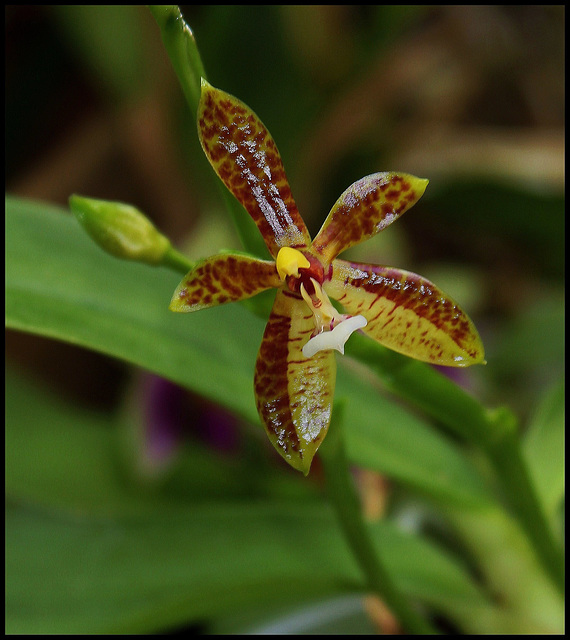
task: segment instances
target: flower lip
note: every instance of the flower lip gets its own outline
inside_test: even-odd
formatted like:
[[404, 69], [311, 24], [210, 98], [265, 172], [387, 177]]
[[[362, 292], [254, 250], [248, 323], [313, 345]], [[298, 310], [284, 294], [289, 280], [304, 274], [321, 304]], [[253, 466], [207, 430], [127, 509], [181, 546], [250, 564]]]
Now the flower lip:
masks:
[[311, 278], [312, 291], [307, 291], [304, 282], [300, 286], [300, 292], [307, 305], [313, 314], [315, 329], [310, 340], [301, 348], [304, 358], [310, 358], [320, 351], [335, 349], [344, 355], [344, 345], [353, 332], [364, 327], [368, 324], [366, 319], [361, 315], [349, 316], [339, 313], [331, 303], [326, 293], [322, 290], [320, 285], [315, 279]]
[[312, 338], [303, 346], [302, 350], [304, 357], [308, 358], [312, 357], [317, 353], [324, 350], [335, 349], [344, 355], [344, 345], [353, 332], [366, 326], [368, 321], [361, 315], [351, 316], [342, 321], [338, 324], [330, 331], [323, 331]]

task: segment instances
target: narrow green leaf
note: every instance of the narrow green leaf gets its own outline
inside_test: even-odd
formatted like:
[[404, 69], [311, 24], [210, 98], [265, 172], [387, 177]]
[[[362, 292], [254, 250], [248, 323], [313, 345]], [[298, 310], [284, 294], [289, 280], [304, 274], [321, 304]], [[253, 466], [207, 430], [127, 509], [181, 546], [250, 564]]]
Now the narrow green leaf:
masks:
[[[558, 634], [563, 631], [564, 621], [564, 598], [545, 571], [535, 550], [531, 545], [519, 522], [502, 509], [493, 506], [479, 509], [449, 509], [447, 514], [466, 547], [471, 558], [476, 561], [482, 579], [504, 608], [519, 617], [519, 623], [524, 622], [527, 626], [527, 630], [521, 629], [522, 633]], [[491, 631], [497, 633], [496, 628]]]
[[[245, 606], [273, 606], [286, 603], [297, 604], [309, 600], [361, 589], [359, 574], [335, 525], [332, 513], [321, 505], [246, 503], [213, 503], [163, 510], [138, 517], [119, 516], [108, 519], [48, 512], [9, 504], [6, 525], [6, 580], [7, 588], [6, 631], [10, 633], [144, 633], [239, 610]], [[375, 527], [375, 536], [399, 581], [415, 596], [427, 593], [429, 602], [444, 611], [448, 602], [478, 608], [489, 604], [457, 565], [436, 549], [387, 525]], [[429, 586], [435, 568], [437, 572], [437, 591]]]
[[564, 380], [562, 379], [547, 391], [535, 412], [525, 436], [523, 447], [523, 451], [533, 477], [537, 491], [549, 516], [553, 517], [557, 512], [564, 494], [564, 453], [565, 419], [565, 399]]

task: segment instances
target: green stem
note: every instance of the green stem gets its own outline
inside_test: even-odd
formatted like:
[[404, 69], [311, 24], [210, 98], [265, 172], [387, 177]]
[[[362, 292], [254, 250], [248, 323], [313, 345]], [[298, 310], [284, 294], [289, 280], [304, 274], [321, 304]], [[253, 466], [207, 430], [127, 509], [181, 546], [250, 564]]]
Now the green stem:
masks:
[[195, 263], [191, 261], [173, 247], [171, 245], [163, 257], [161, 265], [183, 274], [184, 276], [195, 267]]
[[500, 412], [490, 418], [497, 426], [501, 438], [487, 444], [486, 452], [494, 467], [506, 499], [529, 537], [542, 564], [561, 593], [565, 592], [564, 552], [558, 543], [550, 527], [542, 505], [538, 497], [523, 456], [520, 440], [516, 433], [504, 428], [502, 422], [509, 419]]
[[177, 5], [150, 5], [149, 8], [155, 19], [160, 29], [163, 42], [169, 57], [180, 82], [185, 97], [194, 117], [196, 117], [201, 90], [201, 78], [206, 76], [204, 68], [194, 36], [192, 31], [185, 21]]
[[544, 568], [560, 591], [564, 594], [564, 554], [550, 527], [523, 459], [519, 439], [516, 432], [516, 418], [507, 408], [492, 412], [488, 411], [474, 398], [429, 365], [407, 358], [373, 343], [363, 336], [355, 335], [349, 344], [351, 354], [374, 370], [382, 379], [391, 391], [415, 404], [461, 438], [474, 444], [484, 451], [494, 468], [504, 499], [521, 524], [533, 546]]
[[351, 476], [342, 433], [342, 406], [336, 404], [333, 414], [333, 419], [326, 439], [320, 449], [320, 455], [325, 475], [328, 495], [336, 511], [339, 522], [348, 543], [367, 581], [367, 587], [380, 597], [397, 618], [406, 631], [415, 634], [438, 634], [437, 630], [411, 607], [407, 600], [397, 587], [378, 555], [363, 518], [361, 504]]

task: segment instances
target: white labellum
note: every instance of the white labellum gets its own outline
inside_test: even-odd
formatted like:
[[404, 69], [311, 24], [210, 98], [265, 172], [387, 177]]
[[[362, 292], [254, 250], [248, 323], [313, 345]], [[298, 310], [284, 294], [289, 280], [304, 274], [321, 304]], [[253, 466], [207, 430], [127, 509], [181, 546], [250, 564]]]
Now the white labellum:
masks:
[[324, 331], [309, 340], [304, 346], [302, 350], [304, 357], [309, 358], [313, 356], [320, 351], [334, 349], [344, 355], [344, 345], [353, 332], [366, 326], [368, 321], [361, 315], [357, 315], [346, 319], [341, 322], [330, 331]]

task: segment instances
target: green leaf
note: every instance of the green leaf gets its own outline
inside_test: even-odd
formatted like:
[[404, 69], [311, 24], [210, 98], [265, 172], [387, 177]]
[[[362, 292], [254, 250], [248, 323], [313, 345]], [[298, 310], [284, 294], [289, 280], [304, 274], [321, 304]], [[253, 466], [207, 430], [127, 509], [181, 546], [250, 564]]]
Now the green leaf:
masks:
[[[479, 509], [449, 509], [446, 514], [459, 534], [471, 559], [476, 561], [479, 575], [498, 602], [518, 620], [520, 633], [560, 634], [564, 626], [564, 599], [541, 565], [536, 553], [518, 522], [504, 510], [497, 507]], [[504, 632], [514, 633], [514, 629]], [[493, 628], [492, 633], [500, 632]]]
[[[145, 516], [101, 518], [46, 511], [13, 504], [8, 506], [6, 517], [6, 579], [7, 589], [6, 632], [11, 633], [137, 633], [157, 631], [171, 626], [239, 610], [245, 606], [273, 606], [358, 590], [361, 586], [357, 570], [337, 530], [332, 513], [320, 504], [213, 503], [158, 510]], [[376, 538], [398, 579], [412, 595], [428, 595], [428, 600], [444, 611], [446, 604], [479, 607], [488, 605], [460, 568], [431, 546], [385, 524], [375, 527]]]
[[78, 412], [51, 394], [43, 393], [32, 385], [24, 382], [6, 370], [6, 430], [5, 434], [6, 452], [5, 485], [6, 495], [17, 501], [27, 501], [48, 506], [74, 506], [82, 509], [103, 506], [107, 508], [128, 506], [128, 492], [118, 490], [116, 461], [112, 457], [114, 432], [105, 416], [85, 411]]
[[546, 392], [535, 412], [524, 438], [523, 450], [535, 483], [537, 491], [549, 516], [553, 517], [557, 514], [560, 503], [564, 495], [564, 447], [565, 425], [565, 401], [564, 380], [562, 379]]
[[[6, 373], [6, 417], [5, 438], [6, 450], [5, 489], [11, 499], [54, 508], [96, 514], [142, 514], [172, 501], [205, 500], [221, 495], [227, 499], [252, 495], [252, 488], [255, 483], [260, 495], [264, 495], [270, 485], [275, 495], [278, 489], [302, 501], [315, 489], [293, 474], [282, 474], [280, 468], [250, 468], [250, 459], [221, 457], [193, 440], [181, 443], [178, 453], [178, 462], [160, 484], [150, 482], [133, 472], [131, 460], [138, 454], [133, 438], [124, 438], [126, 415], [120, 418], [85, 410], [67, 403], [16, 375], [8, 369]], [[144, 415], [132, 415], [133, 420], [144, 420]]]
[[[322, 508], [293, 505], [225, 504], [210, 503], [169, 510], [159, 509], [145, 517], [119, 516], [107, 519], [46, 512], [13, 505], [7, 509], [7, 552], [6, 580], [8, 585], [7, 628], [8, 633], [107, 633], [159, 631], [161, 627], [198, 619], [251, 602], [277, 602], [337, 592], [349, 582], [353, 589], [358, 582], [357, 572], [346, 552], [339, 535], [334, 533], [334, 519]], [[303, 553], [292, 553], [290, 544], [294, 540], [302, 541]]]
[[349, 374], [348, 363], [339, 368], [335, 397], [350, 399], [345, 412], [345, 433], [347, 449], [350, 460], [364, 467], [382, 472], [426, 495], [445, 503], [465, 505], [481, 504], [488, 501], [490, 497], [480, 477], [476, 475], [469, 460], [455, 448], [433, 428], [396, 403], [388, 401], [378, 386], [370, 379]]
[[[191, 495], [156, 495], [125, 485], [125, 476], [117, 471], [112, 424], [99, 415], [64, 404], [53, 396], [8, 375], [7, 404], [6, 629], [8, 633], [146, 633], [212, 617], [233, 615], [246, 610], [305, 605], [317, 598], [360, 591], [362, 582], [329, 508], [313, 497], [291, 500], [239, 497], [234, 485], [251, 490], [251, 474], [240, 476], [229, 464], [219, 461], [217, 466], [192, 465], [196, 489]], [[506, 612], [494, 608], [473, 582], [463, 566], [430, 543], [399, 531], [388, 521], [370, 527], [375, 543], [399, 587], [471, 632], [528, 629]], [[211, 486], [214, 475], [227, 479]]]
[[7, 326], [93, 349], [151, 370], [213, 400], [218, 400], [222, 393], [226, 399], [225, 406], [252, 421], [257, 420], [251, 380], [258, 340], [262, 333], [263, 323], [235, 304], [231, 309], [220, 307], [202, 314], [184, 315], [168, 311], [169, 300], [180, 279], [180, 274], [119, 260], [107, 255], [90, 240], [73, 217], [57, 208], [11, 200], [7, 205], [6, 238], [7, 245], [6, 306]]
[[273, 611], [263, 610], [243, 611], [233, 616], [217, 619], [208, 625], [208, 633], [218, 635], [238, 634], [243, 635], [346, 635], [371, 635], [377, 632], [371, 619], [364, 610], [365, 598], [361, 595], [353, 594], [304, 604], [300, 607], [278, 608]]
[[[8, 327], [70, 342], [120, 358], [170, 379], [258, 424], [252, 382], [255, 359], [265, 323], [238, 305], [227, 305], [191, 314], [174, 314], [168, 311], [168, 303], [180, 277], [163, 269], [118, 260], [105, 254], [89, 240], [72, 217], [54, 208], [10, 198], [7, 202], [6, 239], [6, 322]], [[426, 423], [380, 394], [371, 381], [343, 366], [339, 368], [337, 387], [339, 396], [346, 395], [352, 400], [347, 412], [348, 428], [347, 443], [352, 461], [387, 473], [432, 497], [461, 504], [489, 502], [489, 495], [466, 458]]]

